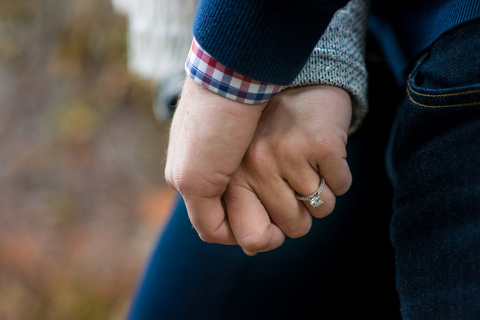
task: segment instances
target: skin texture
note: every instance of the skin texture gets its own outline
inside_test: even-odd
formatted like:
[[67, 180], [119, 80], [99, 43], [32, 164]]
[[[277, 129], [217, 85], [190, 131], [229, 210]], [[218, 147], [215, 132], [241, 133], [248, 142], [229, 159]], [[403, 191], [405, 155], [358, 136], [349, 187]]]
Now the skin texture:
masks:
[[[314, 216], [320, 218], [331, 213], [335, 205], [335, 196], [343, 194], [349, 189], [352, 179], [346, 159], [346, 145], [351, 116], [351, 103], [349, 94], [341, 88], [323, 85], [310, 86], [287, 90], [279, 94], [267, 104], [255, 105], [242, 104], [222, 97], [187, 79], [172, 122], [165, 174], [167, 182], [181, 194], [185, 201], [191, 221], [201, 239], [207, 242], [226, 244], [238, 244], [249, 254], [275, 249], [283, 243], [286, 237], [300, 237], [308, 233]], [[327, 183], [321, 195], [325, 203], [316, 208], [295, 198], [295, 194], [310, 195], [318, 189], [321, 175]]]

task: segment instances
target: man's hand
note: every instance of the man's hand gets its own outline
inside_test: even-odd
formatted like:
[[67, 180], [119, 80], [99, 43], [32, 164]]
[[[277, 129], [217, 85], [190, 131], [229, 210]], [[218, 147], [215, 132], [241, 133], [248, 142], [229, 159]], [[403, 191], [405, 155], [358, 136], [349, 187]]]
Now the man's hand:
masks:
[[197, 84], [187, 77], [178, 106], [172, 121], [165, 173], [166, 181], [182, 195], [186, 204], [190, 219], [201, 239], [207, 242], [226, 244], [237, 244], [231, 229], [222, 197], [233, 174], [238, 168], [253, 137], [259, 119], [266, 104], [256, 105], [249, 105], [235, 102], [220, 96]]

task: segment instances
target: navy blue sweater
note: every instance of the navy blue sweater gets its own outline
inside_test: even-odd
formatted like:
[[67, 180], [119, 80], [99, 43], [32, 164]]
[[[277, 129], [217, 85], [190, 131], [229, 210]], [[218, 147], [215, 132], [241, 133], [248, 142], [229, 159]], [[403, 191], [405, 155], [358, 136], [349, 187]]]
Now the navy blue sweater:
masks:
[[393, 72], [399, 82], [403, 81], [408, 68], [419, 54], [430, 46], [436, 39], [449, 30], [469, 21], [480, 18], [480, 0], [412, 0], [396, 1], [374, 0], [370, 22], [370, 30], [379, 40]]
[[348, 0], [241, 0], [200, 0], [193, 26], [194, 35], [199, 44], [216, 59], [237, 72], [257, 80], [283, 85], [289, 85], [301, 70], [316, 44], [325, 30], [335, 11], [345, 6]]
[[[301, 70], [315, 45], [325, 30], [335, 11], [345, 6], [349, 0], [200, 0], [193, 26], [194, 36], [202, 47], [214, 57], [231, 69], [257, 80], [283, 85], [289, 85]], [[371, 27], [373, 32], [384, 46], [387, 56], [396, 74], [401, 74], [410, 61], [444, 32], [463, 23], [480, 17], [480, 0], [416, 0], [390, 1], [380, 0], [374, 1]]]

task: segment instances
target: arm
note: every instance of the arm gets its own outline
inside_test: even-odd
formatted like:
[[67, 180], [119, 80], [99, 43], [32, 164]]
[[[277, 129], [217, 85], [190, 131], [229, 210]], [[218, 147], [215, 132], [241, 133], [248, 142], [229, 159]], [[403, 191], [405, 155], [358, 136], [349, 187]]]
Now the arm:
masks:
[[365, 50], [367, 27], [370, 8], [370, 0], [352, 0], [343, 8], [336, 12], [331, 22], [315, 47], [304, 67], [289, 87], [296, 87], [317, 84], [325, 84], [339, 87], [347, 91], [352, 99], [353, 116], [349, 132], [353, 133], [361, 123], [368, 110], [367, 93], [368, 76], [365, 64]]
[[[202, 238], [207, 241], [234, 244], [240, 238], [244, 246], [254, 251], [262, 251], [272, 249], [282, 243], [285, 236], [293, 234], [280, 225], [282, 218], [278, 214], [276, 223], [267, 225], [270, 212], [260, 215], [262, 227], [254, 223], [248, 223], [248, 219], [240, 223], [236, 219], [235, 206], [258, 206], [260, 198], [251, 198], [256, 192], [263, 193], [262, 197], [270, 196], [265, 188], [261, 189], [258, 185], [254, 193], [243, 193], [251, 200], [239, 202], [235, 195], [241, 193], [233, 191], [247, 188], [240, 187], [243, 179], [249, 175], [258, 176], [255, 171], [248, 171], [239, 178], [237, 170], [254, 136], [261, 115], [266, 104], [249, 106], [235, 103], [197, 85], [188, 79], [176, 114], [173, 120], [168, 153], [166, 172], [167, 181], [179, 191], [185, 199], [191, 220]], [[301, 100], [295, 102], [293, 98], [285, 100], [305, 112], [303, 116], [308, 115], [307, 110], [313, 107], [318, 108], [322, 106], [313, 102], [321, 98], [335, 106], [340, 104], [339, 115], [334, 115], [330, 112], [324, 112], [338, 118], [336, 130], [333, 130], [336, 141], [335, 146], [323, 155], [333, 152], [336, 154], [323, 159], [327, 165], [333, 159], [344, 159], [344, 147], [346, 134], [342, 134], [343, 122], [347, 121], [348, 128], [350, 114], [345, 109], [346, 104], [350, 109], [350, 98], [345, 91], [334, 88], [335, 93], [324, 95], [328, 90], [324, 90], [320, 97], [310, 90], [305, 101], [309, 106], [304, 108]], [[339, 194], [349, 187], [349, 171], [345, 161], [340, 161], [340, 166], [323, 165], [322, 177], [333, 176], [337, 170], [343, 172], [338, 181], [330, 177], [324, 194]], [[312, 160], [321, 154], [303, 155], [313, 167], [318, 184], [318, 163]], [[326, 206], [311, 214], [315, 216], [322, 216], [329, 213], [334, 202], [330, 201], [330, 209]], [[307, 135], [305, 140], [302, 135], [306, 132], [300, 132], [298, 140], [311, 144], [310, 139], [317, 135]], [[261, 154], [249, 152], [252, 157], [248, 157], [249, 161], [255, 161]], [[255, 236], [249, 237], [248, 227], [255, 227], [257, 231], [250, 229], [252, 236], [261, 231], [260, 237]], [[262, 127], [269, 126], [269, 117], [261, 121]], [[298, 192], [305, 193], [310, 192], [297, 186]], [[319, 136], [327, 139], [328, 135], [320, 132]], [[270, 118], [282, 119], [281, 115]], [[309, 168], [303, 165], [299, 168]], [[223, 116], [230, 113], [230, 117]], [[294, 148], [289, 151], [296, 152]], [[279, 107], [274, 109], [283, 110]]]
[[[285, 236], [296, 238], [309, 232], [313, 217], [324, 217], [334, 210], [336, 196], [348, 191], [352, 179], [346, 159], [347, 134], [356, 128], [367, 108], [366, 97], [367, 76], [364, 60], [365, 33], [368, 14], [369, 1], [353, 0], [344, 8], [338, 11], [301, 72], [289, 89], [280, 93], [271, 100], [263, 112], [254, 137], [240, 166], [233, 176], [224, 196], [230, 224], [237, 241], [247, 252], [267, 251], [281, 244]], [[317, 189], [321, 177], [325, 179], [326, 184], [321, 194], [323, 204], [318, 207], [297, 201], [295, 194], [310, 195]], [[352, 122], [352, 108], [357, 118]]]

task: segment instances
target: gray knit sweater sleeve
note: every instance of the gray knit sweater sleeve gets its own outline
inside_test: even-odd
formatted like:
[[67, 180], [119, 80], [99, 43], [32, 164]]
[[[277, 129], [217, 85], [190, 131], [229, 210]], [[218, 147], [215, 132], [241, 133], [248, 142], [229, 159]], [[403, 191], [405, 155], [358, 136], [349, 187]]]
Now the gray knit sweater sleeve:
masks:
[[365, 51], [366, 33], [370, 4], [370, 0], [352, 0], [343, 8], [337, 11], [325, 32], [319, 41], [306, 64], [295, 80], [289, 87], [295, 87], [314, 84], [327, 84], [343, 88], [350, 93], [352, 100], [353, 116], [350, 128], [350, 134], [359, 126], [368, 109], [367, 92], [367, 72], [365, 64]]

